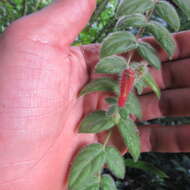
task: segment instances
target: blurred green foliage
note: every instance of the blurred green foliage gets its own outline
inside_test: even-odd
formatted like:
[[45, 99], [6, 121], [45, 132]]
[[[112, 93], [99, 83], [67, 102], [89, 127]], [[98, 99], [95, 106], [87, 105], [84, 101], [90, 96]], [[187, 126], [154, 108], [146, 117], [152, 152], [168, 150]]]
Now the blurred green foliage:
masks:
[[19, 18], [26, 15], [36, 11], [49, 4], [52, 0], [1, 0], [0, 3], [0, 33], [2, 33], [10, 23]]
[[98, 42], [101, 42], [104, 37], [110, 32], [112, 31], [116, 21], [114, 14], [116, 8], [117, 2], [117, 0], [99, 0], [97, 6], [97, 8], [92, 17], [90, 21], [86, 27], [80, 34], [75, 44], [86, 44]]
[[[101, 42], [105, 36], [109, 33], [113, 31], [115, 23], [116, 23], [116, 19], [114, 16], [115, 9], [117, 8], [117, 2], [120, 0], [97, 0], [97, 8], [92, 17], [90, 21], [86, 27], [80, 34], [77, 38], [74, 44], [76, 45], [93, 43], [97, 42]], [[19, 18], [25, 15], [27, 15], [41, 9], [42, 8], [46, 6], [53, 1], [51, 0], [0, 0], [0, 33], [2, 33], [10, 23]], [[181, 30], [185, 30], [190, 28], [190, 23], [179, 9], [180, 18], [182, 23]]]

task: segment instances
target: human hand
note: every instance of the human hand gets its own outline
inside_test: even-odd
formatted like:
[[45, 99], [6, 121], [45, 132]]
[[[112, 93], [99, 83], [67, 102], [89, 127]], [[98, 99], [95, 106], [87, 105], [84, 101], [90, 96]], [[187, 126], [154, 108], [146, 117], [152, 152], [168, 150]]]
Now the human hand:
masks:
[[48, 7], [38, 12], [14, 22], [0, 38], [0, 159], [0, 190], [66, 190], [66, 177], [72, 158], [77, 150], [82, 146], [97, 141], [95, 135], [89, 135], [77, 134], [76, 130], [77, 125], [85, 111], [95, 109], [98, 101], [98, 95], [89, 98], [88, 102], [81, 98], [77, 97], [79, 91], [89, 79], [88, 68], [80, 47], [70, 47], [71, 43], [86, 24], [95, 8], [95, 0], [58, 0]]
[[[95, 1], [71, 0], [60, 0], [39, 12], [27, 17], [25, 17], [11, 25], [5, 33], [0, 37], [0, 58], [1, 62], [0, 71], [0, 120], [1, 125], [0, 134], [1, 138], [0, 149], [0, 154], [1, 158], [0, 165], [1, 170], [0, 177], [0, 190], [7, 190], [13, 189], [26, 190], [34, 189], [39, 190], [66, 190], [66, 176], [72, 159], [76, 151], [82, 146], [97, 141], [98, 138], [94, 135], [87, 135], [77, 134], [76, 130], [78, 123], [84, 114], [96, 109], [104, 107], [103, 99], [103, 95], [99, 94], [94, 94], [84, 98], [77, 98], [77, 94], [81, 88], [93, 75], [89, 76], [90, 71], [97, 62], [98, 56], [98, 46], [91, 46], [78, 48], [69, 46], [79, 32], [86, 24], [95, 7]], [[156, 147], [150, 145], [158, 141], [161, 146], [165, 139], [161, 127], [155, 128], [146, 127], [140, 128], [143, 145], [142, 151], [157, 150]], [[156, 113], [153, 117], [153, 113], [144, 111], [144, 119], [154, 118], [159, 116], [156, 108], [151, 110]], [[141, 98], [142, 106], [147, 104], [147, 97], [155, 99], [150, 94], [146, 94]], [[120, 139], [119, 138], [112, 142], [121, 148]], [[158, 139], [153, 137], [158, 133], [162, 134]], [[184, 134], [188, 135], [186, 131], [184, 126]], [[175, 144], [176, 141], [171, 141]]]

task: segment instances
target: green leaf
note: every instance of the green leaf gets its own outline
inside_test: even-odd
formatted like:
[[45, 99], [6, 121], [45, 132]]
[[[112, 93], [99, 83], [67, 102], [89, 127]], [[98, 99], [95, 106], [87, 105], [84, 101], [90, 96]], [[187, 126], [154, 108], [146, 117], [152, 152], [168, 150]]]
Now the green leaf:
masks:
[[188, 18], [189, 20], [190, 18], [190, 0], [172, 0], [183, 12]]
[[95, 178], [94, 177], [94, 182], [92, 181], [93, 177], [94, 176], [98, 173], [101, 172], [102, 168], [105, 163], [106, 156], [105, 153], [103, 145], [99, 144], [92, 144], [81, 150], [81, 151], [77, 156], [75, 159], [73, 164], [71, 170], [69, 177], [69, 189], [72, 190], [76, 190], [84, 188], [88, 185], [90, 179], [91, 183], [95, 183], [97, 182]]
[[130, 15], [136, 13], [144, 13], [149, 10], [154, 8], [155, 3], [151, 0], [122, 0], [118, 7], [116, 14], [117, 18], [118, 17], [125, 15]]
[[139, 118], [139, 119], [142, 118], [141, 106], [139, 100], [135, 94], [134, 93], [130, 93], [128, 100], [126, 104], [125, 108], [128, 109], [130, 114], [133, 114]]
[[107, 97], [105, 100], [108, 104], [113, 105], [117, 104], [117, 98], [115, 97]]
[[96, 73], [115, 74], [120, 73], [125, 69], [127, 64], [125, 59], [124, 58], [119, 56], [114, 55], [112, 56], [106, 57], [100, 60], [100, 61], [96, 66]]
[[99, 184], [95, 184], [95, 185], [89, 187], [85, 190], [99, 190]]
[[118, 112], [118, 106], [116, 105], [112, 105], [106, 113], [106, 114], [109, 118], [113, 120], [114, 124], [117, 125], [120, 119], [120, 114]]
[[112, 118], [107, 116], [105, 111], [95, 111], [86, 116], [82, 121], [80, 125], [80, 133], [98, 133], [109, 129], [113, 127], [114, 127], [114, 122]]
[[119, 178], [123, 179], [125, 175], [125, 165], [123, 157], [121, 155], [115, 148], [111, 147], [106, 147], [106, 162], [108, 165], [108, 167], [115, 176]]
[[99, 190], [100, 186], [100, 180], [98, 175], [96, 176], [94, 176], [88, 179], [88, 183], [84, 184], [86, 185], [83, 184], [80, 188], [80, 190]]
[[130, 110], [128, 109], [125, 108], [127, 107], [122, 107], [120, 108], [119, 109], [119, 113], [121, 118], [124, 119], [124, 120], [129, 118]]
[[141, 56], [147, 61], [148, 61], [150, 65], [154, 66], [155, 68], [160, 69], [161, 63], [158, 57], [157, 57], [155, 49], [149, 44], [145, 42], [140, 42], [142, 43], [139, 43], [138, 51]]
[[123, 119], [127, 119], [130, 113], [131, 114], [132, 114], [138, 117], [139, 119], [142, 118], [141, 106], [139, 101], [135, 94], [134, 93], [130, 93], [128, 99], [124, 108], [120, 108], [120, 114]]
[[135, 88], [137, 89], [137, 93], [140, 95], [142, 95], [144, 88], [148, 86], [147, 85], [144, 81], [145, 80], [139, 79], [135, 84]]
[[[83, 190], [99, 190], [100, 185], [98, 184], [95, 184], [91, 185], [88, 187]], [[80, 190], [82, 190], [81, 188]]]
[[126, 120], [121, 119], [119, 124], [118, 127], [121, 134], [127, 147], [129, 152], [132, 156], [135, 162], [139, 159], [141, 149], [140, 148], [140, 138], [138, 132], [138, 130], [135, 124], [132, 120], [129, 119], [125, 121]]
[[163, 49], [167, 52], [170, 57], [171, 58], [175, 52], [176, 48], [176, 44], [171, 34], [170, 33], [165, 27], [158, 23], [153, 21], [152, 21], [148, 24], [147, 24], [146, 28], [149, 33], [153, 34], [153, 35], [155, 38], [159, 43]]
[[113, 92], [117, 93], [119, 92], [118, 85], [117, 81], [112, 79], [108, 77], [106, 77], [102, 78], [96, 79], [87, 84], [81, 91], [80, 94], [80, 96], [86, 95], [90, 93], [101, 91], [108, 92]]
[[176, 10], [173, 5], [166, 1], [160, 1], [156, 4], [155, 11], [156, 9], [156, 14], [167, 22], [170, 26], [170, 27], [176, 31], [178, 31], [180, 28], [180, 19]]
[[116, 113], [118, 109], [117, 105], [112, 105], [106, 113], [106, 115], [111, 116], [115, 113]]
[[168, 178], [168, 175], [166, 174], [162, 171], [151, 164], [143, 161], [134, 162], [132, 159], [126, 159], [125, 162], [126, 167], [134, 168], [138, 169], [142, 169], [143, 170], [154, 174], [160, 177], [161, 178]]
[[88, 187], [86, 190], [99, 190], [99, 184], [96, 184], [96, 185]]
[[101, 58], [109, 56], [116, 54], [125, 53], [123, 52], [128, 52], [128, 51], [136, 49], [138, 44], [137, 44], [135, 36], [133, 34], [126, 31], [123, 31], [119, 32], [115, 32], [108, 35], [104, 40], [102, 44], [101, 50], [100, 54]]
[[144, 27], [146, 24], [146, 17], [144, 15], [140, 14], [132, 14], [134, 15], [125, 16], [121, 17], [116, 24], [116, 28], [119, 29], [127, 29], [132, 27], [132, 28], [136, 27], [134, 28]]
[[160, 93], [161, 95], [160, 90], [157, 84], [154, 79], [150, 73], [146, 73], [143, 77], [143, 79], [146, 83], [149, 87], [150, 86], [153, 91], [157, 96], [159, 99], [160, 97]]
[[101, 189], [104, 190], [117, 190], [117, 188], [114, 181], [112, 177], [108, 175], [104, 175], [102, 176], [101, 185]]

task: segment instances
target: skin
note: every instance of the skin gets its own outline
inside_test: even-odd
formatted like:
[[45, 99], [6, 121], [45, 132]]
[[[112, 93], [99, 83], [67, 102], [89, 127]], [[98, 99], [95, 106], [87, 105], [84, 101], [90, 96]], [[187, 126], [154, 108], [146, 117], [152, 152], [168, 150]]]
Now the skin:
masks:
[[[106, 94], [95, 93], [86, 97], [77, 97], [79, 91], [89, 80], [98, 76], [93, 74], [93, 69], [98, 60], [99, 45], [97, 44], [79, 47], [71, 47], [70, 45], [89, 20], [95, 8], [96, 4], [95, 0], [57, 0], [51, 5], [41, 11], [20, 19], [13, 23], [0, 38], [0, 159], [0, 190], [13, 190], [17, 189], [22, 190], [67, 190], [67, 176], [71, 162], [77, 151], [85, 145], [103, 140], [106, 134], [94, 135], [77, 134], [78, 123], [84, 115], [96, 109], [103, 109], [107, 106], [103, 100]], [[163, 92], [160, 100], [157, 100], [154, 94], [148, 88], [140, 98], [143, 111], [143, 120], [152, 119], [164, 116], [173, 116], [190, 115], [190, 76], [189, 78], [190, 56], [189, 43], [190, 32], [174, 34], [177, 41], [177, 48], [173, 62], [169, 62], [165, 54], [152, 39], [145, 39], [152, 43], [156, 47], [163, 62], [163, 66], [161, 71], [150, 69]], [[186, 152], [190, 151], [190, 125], [182, 126], [168, 126], [164, 127], [158, 126], [153, 126], [139, 127], [142, 143], [142, 151], [177, 152]], [[116, 130], [116, 136], [109, 142], [119, 148], [121, 152], [126, 152]]]

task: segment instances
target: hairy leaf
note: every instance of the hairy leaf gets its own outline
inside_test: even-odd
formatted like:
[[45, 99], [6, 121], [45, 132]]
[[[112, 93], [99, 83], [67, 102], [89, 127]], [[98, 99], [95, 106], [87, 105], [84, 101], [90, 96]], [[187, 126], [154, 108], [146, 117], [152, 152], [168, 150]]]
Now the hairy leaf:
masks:
[[129, 111], [130, 114], [134, 114], [136, 116], [140, 119], [142, 117], [141, 106], [139, 100], [135, 94], [134, 93], [130, 93], [128, 101], [126, 104], [125, 108], [131, 111]]
[[170, 26], [170, 27], [176, 31], [178, 31], [180, 27], [180, 20], [177, 12], [173, 5], [166, 1], [159, 1], [156, 5], [155, 9], [158, 16], [165, 20]]
[[99, 78], [94, 80], [89, 83], [81, 90], [80, 95], [80, 96], [95, 92], [101, 91], [108, 92], [113, 92], [118, 93], [119, 91], [117, 81], [107, 77], [103, 77], [105, 78]]
[[86, 184], [81, 184], [80, 190], [99, 190], [100, 186], [100, 181], [98, 175], [96, 176], [94, 176], [88, 179], [88, 182], [84, 183]]
[[143, 43], [139, 43], [138, 51], [141, 56], [147, 61], [148, 61], [150, 65], [154, 66], [155, 68], [160, 69], [161, 63], [158, 57], [157, 57], [155, 49], [149, 44], [145, 42], [141, 42]]
[[142, 95], [143, 91], [143, 89], [148, 85], [144, 82], [145, 81], [141, 79], [139, 80], [135, 83], [135, 87], [137, 91], [138, 94], [141, 95]]
[[125, 59], [124, 58], [119, 56], [114, 55], [112, 56], [106, 57], [100, 60], [100, 61], [96, 66], [96, 73], [100, 73], [111, 74], [121, 73], [126, 67], [126, 63], [127, 64]]
[[143, 77], [143, 80], [148, 84], [146, 85], [150, 86], [153, 91], [157, 96], [159, 99], [160, 97], [160, 90], [156, 82], [150, 73], [146, 73]]
[[108, 165], [108, 167], [115, 176], [119, 178], [123, 179], [125, 175], [125, 167], [124, 160], [122, 156], [120, 154], [115, 148], [111, 147], [106, 147], [106, 162]]
[[110, 56], [116, 54], [127, 52], [131, 50], [136, 49], [138, 44], [137, 44], [135, 36], [133, 34], [126, 31], [122, 31], [120, 32], [115, 32], [108, 35], [104, 40], [102, 44], [101, 50], [100, 54], [101, 58], [108, 56]]
[[171, 34], [170, 33], [165, 27], [158, 23], [153, 21], [151, 21], [147, 26], [146, 28], [149, 33], [153, 34], [153, 35], [159, 43], [163, 49], [167, 52], [170, 57], [171, 58], [175, 52], [176, 48], [176, 44]]
[[117, 98], [115, 97], [108, 97], [104, 100], [109, 104], [113, 105], [117, 104]]
[[184, 13], [188, 18], [189, 20], [190, 18], [190, 0], [172, 0]]
[[131, 119], [125, 120], [121, 119], [119, 124], [118, 127], [121, 134], [127, 147], [129, 152], [132, 156], [135, 162], [139, 159], [140, 153], [140, 138], [138, 132], [138, 130], [135, 124]]
[[98, 133], [109, 129], [113, 127], [114, 127], [114, 122], [110, 116], [109, 118], [105, 111], [96, 111], [91, 113], [84, 118], [80, 124], [80, 133]]
[[114, 181], [112, 177], [108, 175], [104, 175], [102, 176], [101, 185], [101, 190], [117, 190], [117, 188]]
[[[106, 158], [103, 145], [99, 144], [92, 144], [81, 150], [81, 151], [76, 157], [72, 166], [69, 178], [69, 189], [74, 190], [82, 189], [83, 188], [88, 185], [88, 181], [90, 180], [92, 184], [93, 183], [92, 178], [93, 180], [93, 176], [94, 176], [101, 171], [102, 168], [105, 163], [105, 158]], [[96, 183], [96, 179], [94, 179], [94, 183]]]
[[134, 28], [144, 27], [146, 24], [146, 19], [144, 15], [140, 14], [133, 14], [135, 15], [130, 15], [121, 17], [116, 24], [116, 28], [119, 29], [127, 29], [131, 27]]
[[151, 0], [122, 0], [119, 5], [117, 10], [116, 15], [118, 17], [125, 15], [130, 15], [136, 13], [144, 13], [149, 10], [154, 8], [154, 2]]
[[108, 116], [112, 116], [118, 109], [117, 105], [112, 105], [106, 113]]
[[119, 109], [121, 110], [119, 111], [121, 116], [123, 119], [127, 119], [130, 113], [131, 114], [132, 114], [136, 116], [140, 119], [142, 116], [141, 107], [140, 103], [138, 99], [134, 93], [130, 93], [128, 98], [128, 102], [127, 100], [125, 107]]
[[141, 169], [148, 172], [152, 173], [160, 177], [161, 178], [168, 178], [167, 174], [166, 174], [162, 171], [151, 164], [143, 161], [134, 162], [132, 159], [126, 159], [125, 161], [125, 165], [128, 167], [132, 168]]

